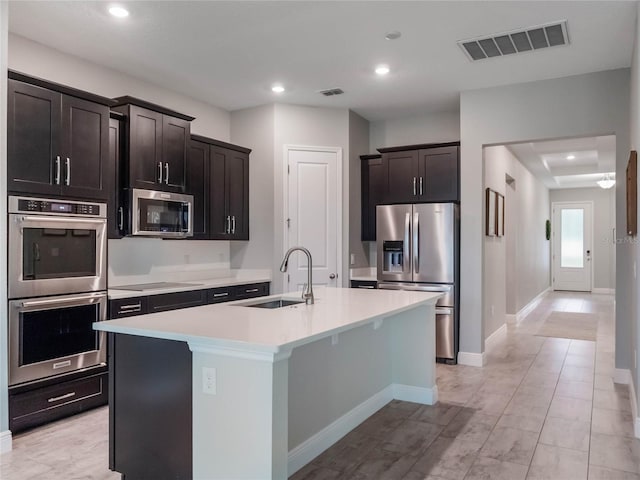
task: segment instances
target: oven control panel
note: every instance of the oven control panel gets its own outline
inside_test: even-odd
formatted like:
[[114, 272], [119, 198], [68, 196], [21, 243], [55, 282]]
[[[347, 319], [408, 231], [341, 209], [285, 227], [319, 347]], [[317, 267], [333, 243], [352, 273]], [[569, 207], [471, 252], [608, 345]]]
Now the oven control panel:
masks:
[[71, 216], [105, 217], [106, 211], [106, 204], [78, 202], [74, 201], [50, 199], [26, 198], [10, 197], [10, 213], [35, 213]]

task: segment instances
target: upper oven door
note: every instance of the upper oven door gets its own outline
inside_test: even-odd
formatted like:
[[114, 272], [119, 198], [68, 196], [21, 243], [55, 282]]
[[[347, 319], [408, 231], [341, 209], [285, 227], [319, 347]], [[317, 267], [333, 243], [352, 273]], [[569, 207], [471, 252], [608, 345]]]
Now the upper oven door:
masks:
[[132, 208], [131, 216], [132, 222], [132, 235], [149, 236], [154, 236], [166, 238], [183, 238], [193, 235], [193, 195], [174, 194], [163, 192], [133, 189], [131, 202]]
[[22, 298], [49, 295], [106, 290], [106, 218], [73, 218], [56, 216], [38, 215], [10, 214], [9, 218], [8, 261], [9, 280], [8, 284], [9, 298]]

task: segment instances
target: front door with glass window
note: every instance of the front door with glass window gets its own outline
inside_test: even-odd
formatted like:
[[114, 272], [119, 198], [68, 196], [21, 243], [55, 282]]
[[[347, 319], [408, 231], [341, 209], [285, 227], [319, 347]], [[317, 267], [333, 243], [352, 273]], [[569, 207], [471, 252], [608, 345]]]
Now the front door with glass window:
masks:
[[592, 202], [576, 202], [574, 203], [553, 203], [552, 207], [553, 225], [552, 231], [553, 245], [552, 257], [553, 271], [552, 285], [554, 290], [583, 291], [591, 291], [592, 287], [592, 210]]

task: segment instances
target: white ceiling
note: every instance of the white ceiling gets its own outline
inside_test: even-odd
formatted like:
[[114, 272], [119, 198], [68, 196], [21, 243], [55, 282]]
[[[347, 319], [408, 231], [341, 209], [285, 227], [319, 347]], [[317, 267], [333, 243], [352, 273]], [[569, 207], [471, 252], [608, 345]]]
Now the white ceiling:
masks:
[[[449, 1], [323, 1], [301, 2], [201, 1], [122, 1], [132, 14], [126, 19], [114, 19], [106, 11], [111, 2], [75, 1], [10, 1], [9, 28], [13, 33], [186, 94], [231, 111], [276, 101], [306, 105], [348, 107], [371, 121], [459, 109], [459, 91], [626, 67], [630, 66], [636, 6], [634, 1], [496, 1], [469, 2]], [[469, 61], [455, 41], [567, 19], [570, 45], [475, 62]], [[375, 64], [386, 63], [392, 68], [388, 77], [378, 78], [372, 73]], [[345, 92], [343, 96], [323, 97], [317, 91], [340, 86]], [[276, 98], [269, 89], [274, 82], [282, 82], [288, 91]], [[402, 38], [390, 42], [383, 37], [391, 30], [401, 31]]]
[[[609, 173], [611, 178], [615, 180], [615, 135], [601, 136], [513, 144], [506, 146], [523, 164], [530, 171], [550, 189], [567, 188], [597, 187], [597, 181], [602, 179], [604, 173]], [[569, 156], [576, 157], [568, 160]]]

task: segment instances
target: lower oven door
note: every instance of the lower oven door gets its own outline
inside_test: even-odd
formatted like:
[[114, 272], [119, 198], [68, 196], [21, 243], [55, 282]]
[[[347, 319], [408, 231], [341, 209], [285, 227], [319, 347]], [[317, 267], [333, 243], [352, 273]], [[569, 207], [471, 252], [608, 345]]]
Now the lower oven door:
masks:
[[9, 301], [9, 385], [15, 385], [98, 365], [106, 365], [106, 345], [104, 332], [94, 331], [92, 323], [106, 319], [107, 299], [106, 292], [94, 293]]

